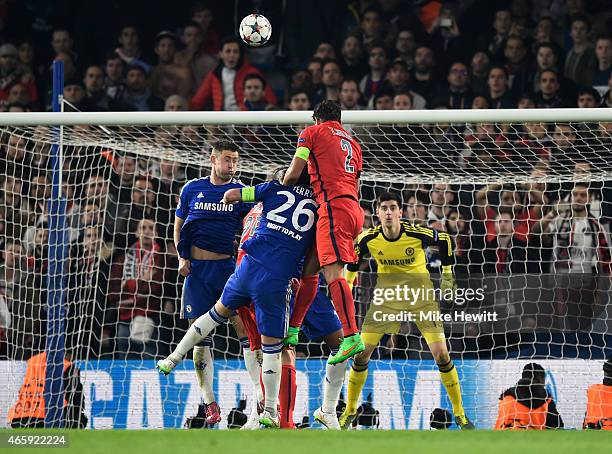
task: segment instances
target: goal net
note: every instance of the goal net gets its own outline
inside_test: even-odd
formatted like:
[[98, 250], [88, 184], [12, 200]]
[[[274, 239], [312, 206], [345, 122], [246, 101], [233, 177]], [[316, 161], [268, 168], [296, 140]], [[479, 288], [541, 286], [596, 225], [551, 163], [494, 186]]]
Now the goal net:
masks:
[[[494, 426], [499, 394], [516, 383], [526, 362], [538, 362], [547, 369], [547, 385], [568, 427], [581, 427], [588, 384], [601, 382], [601, 360], [612, 348], [610, 299], [610, 222], [612, 211], [612, 114], [604, 109], [562, 111], [511, 111], [345, 112], [344, 124], [362, 145], [364, 160], [360, 201], [367, 215], [364, 229], [376, 223], [375, 197], [388, 190], [402, 195], [404, 219], [450, 233], [453, 241], [458, 291], [452, 299], [440, 302], [450, 351], [460, 374], [465, 410], [481, 429]], [[179, 317], [182, 283], [171, 233], [179, 192], [184, 182], [210, 174], [210, 145], [213, 140], [228, 139], [241, 146], [239, 177], [246, 185], [261, 183], [274, 168], [290, 163], [299, 131], [309, 122], [307, 113], [266, 112], [254, 114], [122, 115], [121, 119], [97, 114], [57, 114], [64, 124], [61, 131], [54, 130], [47, 114], [11, 120], [12, 126], [0, 126], [0, 217], [1, 241], [0, 336], [5, 410], [14, 405], [22, 380], [25, 360], [48, 349], [48, 288], [52, 145], [62, 143], [61, 188], [66, 204], [65, 226], [58, 236], [66, 249], [62, 320], [66, 354], [78, 367], [89, 428], [179, 428], [195, 411], [201, 396], [190, 360], [166, 378], [155, 372], [155, 360], [166, 356], [186, 332], [187, 322]], [[427, 429], [432, 408], [451, 408], [432, 357], [414, 323], [404, 323], [396, 334], [385, 336], [373, 357], [363, 395], [361, 427]], [[241, 345], [230, 325], [218, 327], [214, 335], [215, 374], [214, 387], [226, 427], [228, 413], [245, 399], [247, 415], [251, 405], [251, 383], [243, 363]], [[305, 340], [298, 346], [296, 423], [319, 407], [328, 349], [320, 340]], [[361, 270], [355, 292], [358, 316], [361, 321], [375, 296], [375, 269], [369, 261]], [[427, 255], [432, 281], [438, 282], [440, 266], [439, 251], [429, 248]]]

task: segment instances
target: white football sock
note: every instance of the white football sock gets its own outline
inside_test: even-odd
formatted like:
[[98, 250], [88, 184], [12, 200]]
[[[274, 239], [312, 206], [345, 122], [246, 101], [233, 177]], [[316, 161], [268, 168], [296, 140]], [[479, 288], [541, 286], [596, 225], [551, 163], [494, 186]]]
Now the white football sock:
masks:
[[249, 347], [243, 348], [243, 354], [246, 367], [253, 385], [253, 394], [255, 401], [255, 407], [259, 401], [263, 400], [263, 393], [260, 380], [262, 367], [262, 351], [260, 350], [253, 351]]
[[326, 367], [326, 371], [323, 395], [322, 411], [326, 413], [335, 413], [339, 397], [345, 378], [347, 361], [333, 365], [327, 364]]
[[273, 416], [277, 415], [278, 396], [280, 387], [282, 364], [281, 353], [283, 346], [282, 341], [277, 344], [263, 344], [262, 379], [264, 387], [265, 401], [265, 410]]
[[168, 357], [176, 363], [181, 361], [188, 351], [201, 342], [220, 324], [227, 322], [227, 318], [220, 315], [217, 312], [214, 307], [209, 311], [197, 319], [189, 328], [175, 349]]
[[202, 393], [203, 402], [207, 405], [215, 401], [215, 398], [213, 390], [214, 362], [210, 347], [206, 346], [195, 346], [193, 349], [193, 359], [195, 371], [200, 389]]

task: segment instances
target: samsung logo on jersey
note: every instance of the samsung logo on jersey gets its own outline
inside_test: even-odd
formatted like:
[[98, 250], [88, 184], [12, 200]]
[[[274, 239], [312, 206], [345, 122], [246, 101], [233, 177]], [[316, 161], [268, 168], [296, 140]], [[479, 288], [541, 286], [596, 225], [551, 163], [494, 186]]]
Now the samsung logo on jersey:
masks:
[[197, 210], [217, 211], [230, 212], [234, 210], [234, 205], [230, 204], [219, 203], [203, 202], [196, 202], [193, 208]]
[[415, 258], [409, 258], [407, 259], [382, 259], [378, 261], [383, 265], [398, 266], [399, 266], [411, 264], [415, 262]]

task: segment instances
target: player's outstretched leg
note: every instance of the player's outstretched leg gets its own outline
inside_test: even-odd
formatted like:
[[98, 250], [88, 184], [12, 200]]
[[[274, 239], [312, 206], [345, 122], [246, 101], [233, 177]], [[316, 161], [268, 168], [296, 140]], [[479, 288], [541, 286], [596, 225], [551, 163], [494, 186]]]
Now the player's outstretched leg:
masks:
[[465, 411], [462, 404], [461, 387], [457, 371], [454, 364], [451, 359], [445, 341], [440, 340], [430, 341], [428, 334], [423, 333], [426, 338], [431, 352], [438, 366], [440, 373], [441, 380], [446, 390], [452, 405], [456, 423], [462, 430], [471, 430], [476, 429], [474, 425], [465, 414]]
[[263, 413], [260, 417], [260, 424], [268, 428], [280, 428], [280, 420], [277, 408], [280, 384], [282, 368], [282, 363], [281, 354], [283, 347], [282, 339], [278, 338], [274, 338], [262, 335], [262, 349], [263, 353], [262, 370], [262, 380], [264, 387], [265, 400]]
[[[205, 314], [199, 317], [189, 328], [186, 333], [172, 353], [166, 358], [158, 361], [156, 366], [159, 371], [165, 375], [167, 375], [180, 363], [188, 351], [201, 342], [219, 325], [227, 322], [230, 311], [218, 302], [212, 309]], [[228, 316], [222, 315], [227, 314]]]

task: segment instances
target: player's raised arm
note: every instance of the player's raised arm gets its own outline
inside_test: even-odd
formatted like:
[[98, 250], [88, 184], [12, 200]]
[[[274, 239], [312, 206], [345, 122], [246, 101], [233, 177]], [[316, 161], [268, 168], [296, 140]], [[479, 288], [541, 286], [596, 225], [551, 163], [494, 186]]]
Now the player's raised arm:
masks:
[[232, 204], [237, 203], [243, 201], [242, 194], [242, 188], [234, 188], [225, 192], [223, 198], [223, 203], [228, 204]]
[[296, 152], [289, 167], [284, 176], [283, 181], [283, 185], [288, 186], [294, 186], [298, 182], [303, 171], [306, 166], [309, 154], [308, 148], [304, 147], [299, 147]]

